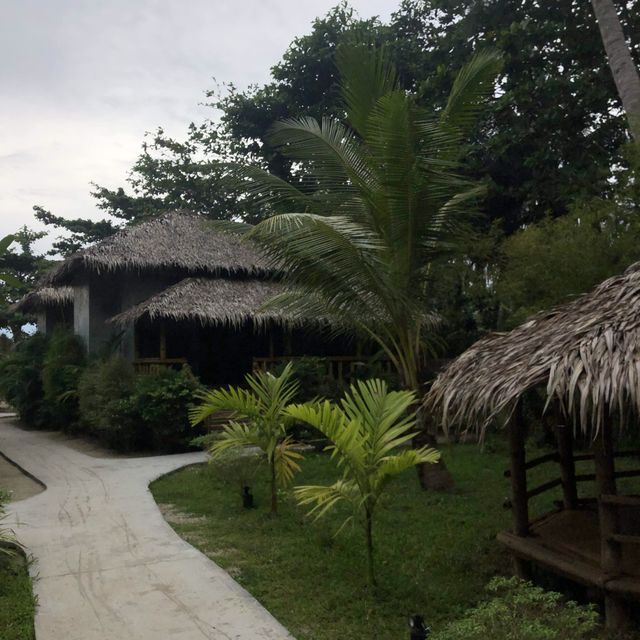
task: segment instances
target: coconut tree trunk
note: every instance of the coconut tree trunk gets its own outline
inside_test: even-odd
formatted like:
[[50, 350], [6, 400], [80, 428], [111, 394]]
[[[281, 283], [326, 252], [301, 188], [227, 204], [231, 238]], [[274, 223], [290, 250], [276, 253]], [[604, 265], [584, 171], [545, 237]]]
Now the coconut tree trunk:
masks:
[[592, 4], [596, 17], [609, 64], [621, 102], [628, 118], [631, 135], [635, 140], [640, 142], [640, 76], [632, 58], [613, 0], [592, 0]]
[[[430, 490], [442, 492], [451, 490], [455, 484], [453, 478], [446, 465], [442, 457], [437, 463], [431, 464], [422, 463], [416, 467], [421, 487], [425, 490]], [[438, 448], [437, 437], [437, 428], [427, 415], [421, 404], [417, 409], [417, 422], [418, 432], [412, 443], [415, 448], [426, 446], [436, 449]]]

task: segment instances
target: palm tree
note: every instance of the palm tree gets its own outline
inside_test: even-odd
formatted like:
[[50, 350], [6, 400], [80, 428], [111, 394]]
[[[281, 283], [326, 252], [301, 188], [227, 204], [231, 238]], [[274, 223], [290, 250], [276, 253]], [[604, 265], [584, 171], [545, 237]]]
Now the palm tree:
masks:
[[423, 447], [419, 449], [399, 448], [415, 436], [416, 415], [409, 409], [415, 402], [415, 395], [408, 391], [389, 392], [385, 381], [372, 379], [351, 386], [338, 406], [326, 401], [293, 406], [287, 409], [287, 414], [294, 419], [307, 423], [321, 432], [333, 443], [328, 447], [343, 473], [342, 477], [331, 486], [297, 486], [295, 492], [300, 503], [313, 506], [310, 513], [320, 518], [343, 500], [351, 504], [354, 514], [343, 525], [356, 516], [365, 530], [369, 581], [375, 587], [373, 525], [377, 505], [390, 480], [403, 471], [419, 464], [436, 463], [440, 454], [434, 449]]
[[631, 136], [640, 143], [640, 76], [632, 58], [613, 0], [591, 0], [594, 10], [611, 71], [617, 88], [618, 93], [629, 122]]
[[202, 402], [190, 412], [191, 423], [195, 425], [213, 414], [223, 411], [230, 411], [231, 415], [220, 436], [210, 448], [211, 459], [215, 460], [227, 451], [255, 447], [260, 449], [270, 468], [271, 512], [276, 515], [278, 509], [277, 488], [290, 484], [296, 472], [300, 470], [298, 462], [303, 456], [292, 448], [293, 442], [291, 437], [287, 435], [287, 427], [290, 422], [286, 410], [295, 397], [299, 386], [292, 378], [292, 367], [289, 363], [278, 377], [268, 372], [261, 372], [245, 377], [247, 388], [233, 388], [201, 391], [196, 395]]
[[249, 231], [276, 263], [285, 267], [288, 290], [272, 302], [294, 317], [331, 317], [374, 340], [394, 365], [405, 388], [420, 394], [420, 371], [438, 319], [434, 314], [430, 283], [435, 262], [455, 253], [460, 226], [484, 192], [484, 187], [463, 177], [459, 169], [465, 140], [493, 86], [502, 61], [495, 52], [480, 52], [459, 72], [444, 108], [438, 113], [427, 113], [417, 105], [413, 96], [401, 88], [385, 50], [357, 43], [342, 45], [336, 55], [348, 125], [327, 117], [320, 122], [308, 117], [287, 120], [273, 125], [272, 139], [300, 170], [296, 184], [289, 183], [257, 167], [235, 168], [244, 193], [267, 203], [277, 214], [255, 226], [234, 224], [235, 231]]

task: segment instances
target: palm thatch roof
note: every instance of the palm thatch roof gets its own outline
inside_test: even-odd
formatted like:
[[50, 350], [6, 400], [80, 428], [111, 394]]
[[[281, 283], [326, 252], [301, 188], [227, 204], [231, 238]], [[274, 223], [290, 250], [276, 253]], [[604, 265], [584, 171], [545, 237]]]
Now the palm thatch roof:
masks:
[[73, 303], [74, 295], [72, 287], [63, 286], [61, 287], [42, 287], [26, 294], [21, 299], [11, 306], [11, 310], [24, 313], [32, 313], [44, 308]]
[[448, 366], [434, 382], [425, 400], [425, 407], [439, 415], [445, 428], [453, 426], [483, 429], [503, 411], [511, 412], [519, 398], [529, 389], [542, 385], [546, 387], [547, 403], [557, 400], [564, 414], [585, 432], [597, 433], [613, 415], [624, 427], [632, 415], [640, 416], [640, 262], [627, 269], [624, 274], [606, 280], [590, 292], [569, 303], [538, 315], [509, 333], [489, 335], [477, 342]]
[[301, 320], [289, 318], [277, 310], [263, 310], [262, 307], [272, 298], [283, 291], [283, 285], [279, 282], [255, 279], [197, 278], [188, 278], [166, 289], [143, 302], [113, 317], [110, 321], [121, 326], [130, 325], [143, 318], [154, 320], [159, 319], [197, 321], [204, 325], [228, 325], [237, 327], [250, 320], [257, 326], [264, 326], [271, 323], [299, 326], [308, 323]]
[[60, 263], [45, 277], [45, 284], [66, 284], [70, 282], [74, 274], [84, 269], [99, 273], [117, 270], [138, 270], [177, 269], [191, 275], [226, 275], [259, 276], [271, 273], [267, 260], [254, 245], [235, 235], [213, 229], [206, 219], [186, 212], [177, 211], [125, 228], [108, 238], [71, 256]]

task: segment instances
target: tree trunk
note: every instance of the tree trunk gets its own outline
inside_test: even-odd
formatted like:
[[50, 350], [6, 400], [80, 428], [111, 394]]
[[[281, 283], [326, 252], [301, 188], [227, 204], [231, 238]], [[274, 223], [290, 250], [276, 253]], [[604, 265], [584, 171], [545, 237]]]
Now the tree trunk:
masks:
[[275, 467], [275, 459], [271, 463], [271, 514], [276, 515], [278, 511], [277, 492], [276, 476]]
[[375, 576], [374, 563], [373, 529], [372, 513], [367, 509], [365, 513], [366, 536], [367, 554], [368, 572], [369, 582], [372, 587], [376, 587], [377, 584]]
[[609, 64], [621, 102], [628, 118], [630, 131], [634, 140], [640, 142], [640, 76], [630, 53], [616, 9], [612, 0], [592, 0], [592, 4], [596, 17]]
[[[442, 491], [448, 491], [452, 489], [455, 484], [452, 476], [442, 458], [437, 463], [433, 464], [424, 463], [417, 466], [418, 477], [420, 482], [421, 487], [425, 490]], [[417, 434], [414, 438], [412, 444], [414, 448], [419, 448], [426, 445], [437, 450], [437, 427], [432, 420], [428, 419], [427, 415], [421, 405], [417, 409]]]

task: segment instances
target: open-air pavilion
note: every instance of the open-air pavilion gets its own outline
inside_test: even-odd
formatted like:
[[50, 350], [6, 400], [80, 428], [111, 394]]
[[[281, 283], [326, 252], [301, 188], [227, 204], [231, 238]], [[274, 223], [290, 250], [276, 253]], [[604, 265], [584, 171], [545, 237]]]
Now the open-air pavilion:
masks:
[[[532, 563], [599, 592], [604, 600], [608, 628], [622, 628], [630, 622], [632, 604], [640, 602], [640, 495], [620, 495], [620, 479], [640, 477], [640, 449], [637, 445], [621, 449], [622, 437], [638, 443], [640, 412], [640, 263], [636, 263], [620, 276], [610, 278], [590, 292], [569, 303], [539, 315], [508, 333], [492, 334], [478, 341], [448, 366], [434, 382], [424, 404], [440, 418], [444, 428], [477, 429], [482, 435], [491, 424], [506, 424], [510, 443], [511, 506], [513, 513], [513, 530], [499, 533], [498, 538], [513, 554], [518, 574], [527, 578]], [[545, 396], [545, 412], [555, 417], [556, 451], [527, 461], [525, 447], [527, 428], [522, 409], [525, 396], [538, 390]], [[534, 497], [561, 486], [563, 499], [556, 510], [532, 520], [529, 515], [529, 501]], [[559, 477], [534, 487], [528, 485], [527, 472], [540, 465], [558, 463]], [[595, 495], [585, 495], [583, 482], [595, 481]], [[576, 472], [576, 465], [594, 464], [590, 473]], [[578, 441], [585, 447], [581, 452], [573, 449]]]

